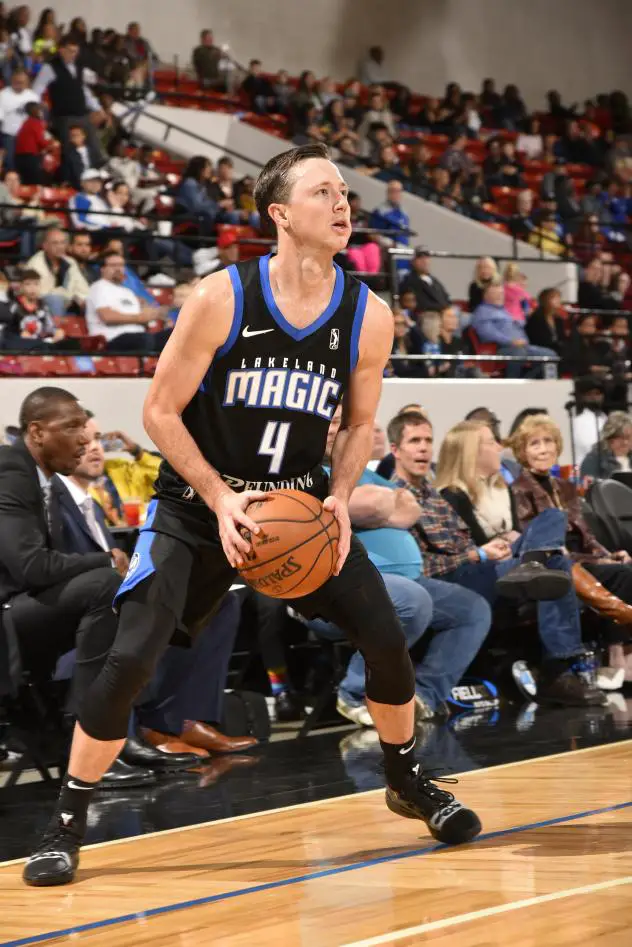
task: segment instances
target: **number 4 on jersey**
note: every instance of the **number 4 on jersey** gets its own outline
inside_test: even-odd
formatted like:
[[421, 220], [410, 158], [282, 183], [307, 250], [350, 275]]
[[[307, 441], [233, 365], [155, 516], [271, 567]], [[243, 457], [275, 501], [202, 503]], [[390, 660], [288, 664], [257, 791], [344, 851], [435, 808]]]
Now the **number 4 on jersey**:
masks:
[[291, 423], [287, 422], [273, 422], [271, 421], [266, 424], [258, 451], [258, 455], [271, 457], [269, 469], [269, 474], [279, 474], [280, 472], [287, 444]]

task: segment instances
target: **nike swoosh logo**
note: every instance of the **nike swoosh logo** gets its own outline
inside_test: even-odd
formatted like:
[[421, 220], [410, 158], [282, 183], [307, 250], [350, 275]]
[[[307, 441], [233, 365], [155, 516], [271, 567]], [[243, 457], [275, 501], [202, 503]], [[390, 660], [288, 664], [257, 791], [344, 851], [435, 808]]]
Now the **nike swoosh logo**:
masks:
[[249, 326], [246, 326], [242, 333], [243, 338], [248, 338], [268, 333], [274, 331], [273, 328], [262, 330], [250, 330]]
[[87, 791], [91, 789], [92, 787], [78, 785], [78, 784], [71, 780], [68, 780], [66, 785], [70, 788], [75, 789]]

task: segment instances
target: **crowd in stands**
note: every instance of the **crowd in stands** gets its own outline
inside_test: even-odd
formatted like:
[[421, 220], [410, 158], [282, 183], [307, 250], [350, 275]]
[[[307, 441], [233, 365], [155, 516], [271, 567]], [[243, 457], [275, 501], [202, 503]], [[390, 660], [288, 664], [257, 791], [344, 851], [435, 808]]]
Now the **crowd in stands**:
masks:
[[[467, 300], [454, 300], [431, 272], [431, 256], [421, 248], [403, 274], [395, 316], [396, 339], [389, 373], [415, 377], [580, 375], [593, 374], [617, 387], [629, 372], [627, 316], [607, 316], [630, 306], [628, 235], [632, 158], [629, 148], [630, 108], [623, 92], [567, 108], [555, 91], [548, 95], [548, 112], [530, 113], [514, 84], [499, 93], [489, 78], [475, 95], [450, 82], [442, 100], [425, 99], [392, 80], [382, 48], [372, 47], [353, 78], [341, 84], [306, 70], [296, 79], [283, 70], [271, 77], [255, 58], [244, 71], [206, 29], [192, 55], [197, 94], [209, 107], [248, 108], [250, 116], [277, 121], [294, 142], [327, 141], [340, 163], [384, 182], [385, 201], [367, 210], [356, 193], [350, 193], [353, 234], [339, 264], [361, 274], [376, 290], [387, 288], [387, 248], [410, 245], [413, 236], [402, 199], [406, 191], [498, 227], [555, 255], [572, 254], [583, 266], [577, 306], [586, 312], [570, 317], [555, 289], [546, 290], [535, 300], [515, 263], [500, 276], [493, 260], [480, 261]], [[6, 269], [6, 303], [0, 311], [0, 346], [13, 353], [81, 349], [81, 338], [98, 339], [89, 349], [121, 352], [126, 344], [142, 353], [159, 353], [178, 309], [174, 298], [183, 299], [200, 276], [266, 248], [246, 243], [260, 236], [251, 176], [237, 177], [229, 155], [214, 164], [201, 154], [185, 164], [128, 138], [112, 111], [113, 100], [135, 89], [169, 95], [157, 69], [158, 57], [136, 22], [122, 36], [111, 29], [89, 31], [81, 16], [62, 26], [50, 8], [35, 23], [27, 5], [8, 10], [0, 4], [0, 20], [6, 35], [0, 108], [4, 168], [0, 185], [0, 254], [11, 266]], [[119, 294], [105, 256], [121, 238], [123, 254], [130, 320], [99, 314], [88, 294], [94, 282]], [[23, 329], [16, 296], [23, 296], [21, 270], [39, 272], [41, 290], [35, 306], [42, 316]], [[512, 355], [507, 364], [453, 358], [466, 355]], [[153, 278], [159, 284], [154, 298], [145, 285]]]

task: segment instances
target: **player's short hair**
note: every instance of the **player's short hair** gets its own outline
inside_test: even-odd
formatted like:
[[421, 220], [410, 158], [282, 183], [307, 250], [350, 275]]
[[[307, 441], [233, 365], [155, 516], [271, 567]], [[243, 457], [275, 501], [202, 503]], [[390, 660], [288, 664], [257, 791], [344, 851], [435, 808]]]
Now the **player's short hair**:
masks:
[[330, 152], [326, 145], [320, 142], [313, 142], [289, 150], [277, 155], [267, 162], [258, 177], [254, 191], [254, 197], [264, 231], [275, 233], [275, 226], [268, 212], [269, 206], [274, 203], [287, 203], [292, 188], [293, 180], [291, 172], [297, 165], [308, 159], [315, 158], [331, 160]]
[[387, 427], [387, 437], [390, 444], [398, 447], [401, 443], [406, 426], [414, 427], [422, 425], [429, 425], [432, 429], [432, 424], [426, 415], [418, 411], [405, 411], [392, 418]]

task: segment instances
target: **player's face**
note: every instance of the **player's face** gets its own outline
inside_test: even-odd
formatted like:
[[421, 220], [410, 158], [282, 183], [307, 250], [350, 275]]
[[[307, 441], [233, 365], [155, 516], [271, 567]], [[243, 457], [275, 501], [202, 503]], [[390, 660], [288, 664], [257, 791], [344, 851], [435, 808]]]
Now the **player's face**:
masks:
[[305, 245], [330, 250], [333, 254], [346, 247], [351, 231], [348, 189], [337, 167], [330, 161], [318, 158], [304, 161], [293, 170], [294, 180], [288, 204], [279, 206], [284, 207], [286, 225], [282, 220], [280, 226], [299, 242]]
[[428, 474], [432, 460], [433, 450], [433, 431], [429, 424], [405, 425], [403, 436], [399, 445], [392, 445], [393, 454], [399, 467], [406, 477], [413, 478], [423, 477]]

